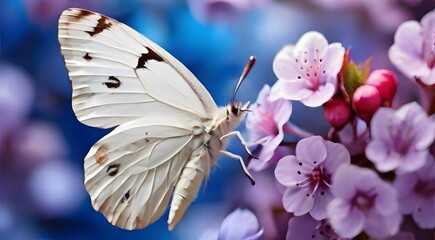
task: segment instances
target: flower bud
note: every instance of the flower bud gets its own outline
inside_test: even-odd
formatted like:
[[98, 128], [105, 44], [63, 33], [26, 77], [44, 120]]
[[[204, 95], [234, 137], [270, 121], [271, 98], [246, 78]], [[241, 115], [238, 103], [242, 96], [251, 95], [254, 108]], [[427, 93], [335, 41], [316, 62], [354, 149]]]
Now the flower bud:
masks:
[[338, 130], [339, 130], [347, 124], [350, 118], [351, 113], [350, 108], [346, 101], [345, 100], [342, 96], [335, 96], [323, 105], [324, 109], [323, 113], [324, 113], [325, 118], [332, 126]]
[[358, 87], [354, 93], [352, 98], [353, 100], [353, 105], [355, 110], [362, 119], [367, 121], [370, 120], [373, 115], [380, 106], [381, 108], [382, 100], [381, 95], [375, 86], [368, 85], [363, 85]]
[[393, 100], [397, 90], [397, 80], [392, 72], [388, 70], [383, 69], [379, 69], [372, 72], [367, 79], [365, 84], [368, 85], [375, 87], [378, 91], [381, 97], [382, 102], [386, 104], [387, 106], [391, 105], [392, 100]]

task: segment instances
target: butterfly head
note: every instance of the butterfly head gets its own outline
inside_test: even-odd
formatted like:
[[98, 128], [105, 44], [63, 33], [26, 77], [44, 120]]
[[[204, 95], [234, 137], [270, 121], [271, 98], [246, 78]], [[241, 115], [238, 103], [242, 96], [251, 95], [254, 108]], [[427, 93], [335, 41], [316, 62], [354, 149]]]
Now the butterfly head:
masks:
[[250, 102], [248, 102], [244, 104], [240, 103], [235, 103], [233, 102], [228, 105], [227, 104], [226, 113], [226, 120], [231, 123], [236, 123], [240, 122], [243, 117], [245, 112], [249, 112], [250, 111], [249, 108]]

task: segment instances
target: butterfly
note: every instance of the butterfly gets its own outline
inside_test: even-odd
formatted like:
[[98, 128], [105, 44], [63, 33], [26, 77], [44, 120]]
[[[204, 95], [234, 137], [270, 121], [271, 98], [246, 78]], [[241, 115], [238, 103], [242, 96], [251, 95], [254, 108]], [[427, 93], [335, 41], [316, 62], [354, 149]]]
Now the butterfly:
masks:
[[58, 37], [72, 86], [72, 108], [78, 120], [88, 126], [100, 128], [115, 128], [91, 147], [84, 161], [85, 187], [90, 196], [93, 208], [103, 214], [111, 224], [127, 230], [144, 228], [159, 219], [165, 211], [172, 195], [168, 220], [168, 227], [171, 231], [182, 217], [187, 208], [196, 197], [204, 178], [207, 178], [221, 153], [239, 161], [244, 172], [254, 185], [253, 179], [240, 156], [225, 150], [229, 136], [237, 136], [245, 147], [246, 151], [251, 154], [240, 132], [233, 130], [242, 119], [250, 104], [234, 103], [234, 96], [243, 80], [255, 62], [255, 58], [251, 57], [236, 85], [230, 105], [218, 107], [206, 89], [188, 69], [166, 51], [131, 28], [115, 20], [95, 12], [71, 7], [61, 14], [58, 27]]

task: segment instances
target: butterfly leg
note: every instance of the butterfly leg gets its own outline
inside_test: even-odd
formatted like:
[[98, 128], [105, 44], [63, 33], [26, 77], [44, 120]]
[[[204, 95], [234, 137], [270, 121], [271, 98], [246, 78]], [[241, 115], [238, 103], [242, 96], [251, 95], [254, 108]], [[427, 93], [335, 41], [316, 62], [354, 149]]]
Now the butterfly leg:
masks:
[[241, 156], [235, 154], [227, 151], [221, 150], [220, 152], [228, 157], [232, 158], [239, 161], [241, 166], [243, 170], [245, 175], [247, 176], [250, 181], [252, 185], [255, 185], [255, 181], [249, 172]]
[[258, 157], [254, 156], [248, 147], [249, 144], [247, 143], [239, 131], [233, 131], [229, 133], [222, 136], [220, 139], [221, 140], [227, 137], [231, 136], [236, 135], [237, 137], [241, 142], [241, 143], [244, 147], [246, 151], [252, 159], [253, 158], [258, 159]]

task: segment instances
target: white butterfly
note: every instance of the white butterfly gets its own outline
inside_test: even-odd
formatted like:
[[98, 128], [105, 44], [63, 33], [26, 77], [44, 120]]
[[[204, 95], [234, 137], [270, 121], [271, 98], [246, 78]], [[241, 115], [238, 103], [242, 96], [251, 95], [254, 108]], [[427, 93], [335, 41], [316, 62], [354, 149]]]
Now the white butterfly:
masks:
[[[172, 195], [168, 222], [170, 231], [177, 224], [190, 204], [196, 197], [203, 179], [208, 176], [211, 168], [215, 165], [220, 153], [224, 154], [239, 161], [246, 175], [253, 181], [240, 156], [224, 151], [229, 136], [237, 135], [246, 149], [246, 144], [238, 131], [232, 129], [240, 122], [248, 105], [235, 104], [233, 100], [227, 107], [217, 107], [209, 93], [190, 71], [163, 49], [127, 26], [101, 14], [81, 9], [72, 8], [64, 11], [59, 20], [59, 40], [72, 85], [72, 107], [79, 121], [89, 126], [103, 128], [117, 127], [93, 145], [86, 157], [84, 165], [85, 177], [85, 186], [90, 195], [93, 207], [104, 214], [108, 221], [117, 226], [128, 230], [143, 228], [160, 218], [165, 211]], [[256, 59], [251, 58], [236, 87], [236, 91]]]

